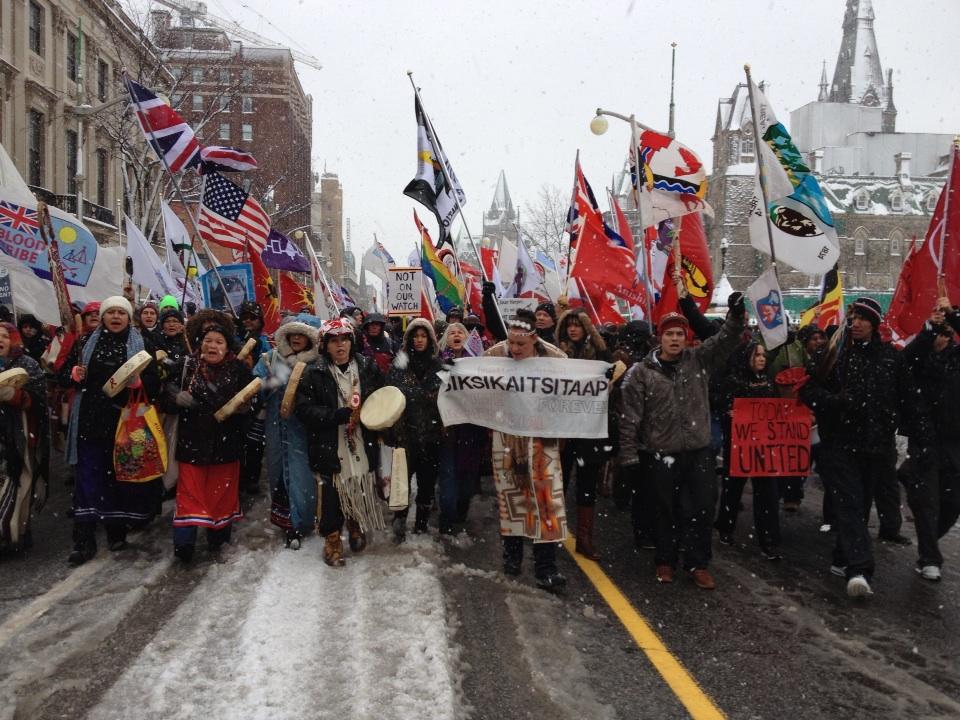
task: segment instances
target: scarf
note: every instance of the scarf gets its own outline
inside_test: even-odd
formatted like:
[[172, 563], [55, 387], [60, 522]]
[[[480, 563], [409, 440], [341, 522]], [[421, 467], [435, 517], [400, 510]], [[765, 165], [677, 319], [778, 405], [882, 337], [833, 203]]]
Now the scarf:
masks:
[[[83, 395], [78, 395], [71, 404], [67, 436], [67, 463], [73, 465], [77, 465], [77, 442], [80, 408]], [[84, 345], [80, 355], [81, 366], [88, 367], [94, 353], [97, 344], [103, 331], [103, 326], [99, 326], [91, 334]], [[128, 359], [144, 349], [144, 343], [141, 334], [131, 325], [126, 343], [126, 358]], [[91, 390], [97, 392], [103, 392], [100, 388]]]

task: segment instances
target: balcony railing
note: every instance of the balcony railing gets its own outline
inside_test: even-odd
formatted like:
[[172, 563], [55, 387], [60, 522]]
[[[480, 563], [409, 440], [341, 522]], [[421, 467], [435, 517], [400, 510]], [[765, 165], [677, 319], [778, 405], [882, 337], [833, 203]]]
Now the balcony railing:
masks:
[[[77, 195], [73, 194], [60, 195], [40, 186], [29, 186], [38, 199], [62, 210], [76, 215], [77, 205]], [[115, 226], [116, 220], [114, 211], [109, 208], [94, 203], [84, 197], [84, 208], [83, 217], [95, 220], [108, 225]]]

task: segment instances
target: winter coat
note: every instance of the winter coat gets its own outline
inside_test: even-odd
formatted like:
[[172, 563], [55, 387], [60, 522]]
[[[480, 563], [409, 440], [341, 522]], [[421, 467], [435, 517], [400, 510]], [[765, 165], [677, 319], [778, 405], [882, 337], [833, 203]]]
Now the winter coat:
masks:
[[[314, 508], [301, 507], [296, 498], [306, 497], [310, 492], [291, 492], [291, 485], [312, 488], [314, 481], [309, 461], [307, 431], [301, 420], [294, 414], [287, 418], [280, 417], [281, 404], [293, 366], [299, 361], [309, 365], [318, 359], [318, 331], [320, 320], [312, 315], [300, 314], [285, 320], [275, 332], [276, 347], [263, 355], [254, 369], [254, 375], [264, 380], [261, 395], [266, 407], [265, 435], [268, 479], [272, 488], [282, 487], [290, 503], [291, 521], [294, 528], [301, 529], [311, 527], [315, 509], [315, 491], [313, 494]], [[294, 334], [303, 334], [311, 340], [308, 349], [295, 353], [290, 346], [289, 337]]]
[[822, 380], [815, 373], [799, 392], [799, 398], [812, 409], [816, 417], [822, 445], [857, 453], [886, 454], [895, 450], [895, 436], [899, 426], [903, 433], [914, 437], [931, 439], [929, 423], [917, 385], [906, 363], [895, 348], [875, 337], [867, 342], [845, 341], [832, 368]]
[[[430, 322], [418, 318], [411, 322], [404, 334], [400, 352], [394, 362], [387, 377], [386, 384], [399, 388], [405, 397], [406, 405], [402, 418], [394, 428], [399, 444], [406, 449], [408, 454], [424, 452], [437, 453], [442, 437], [443, 426], [438, 409], [437, 400], [441, 383], [437, 374], [443, 367], [438, 352], [437, 340]], [[415, 331], [422, 328], [427, 331], [429, 341], [427, 349], [419, 353], [412, 349], [412, 337]]]
[[[557, 322], [557, 347], [570, 359], [609, 361], [610, 355], [606, 343], [591, 321], [587, 312], [581, 308], [573, 308], [563, 312]], [[616, 443], [608, 438], [602, 439], [571, 439], [566, 441], [566, 447], [573, 452], [574, 457], [586, 464], [603, 464], [614, 450]], [[578, 342], [574, 342], [569, 338], [568, 324], [574, 317], [584, 329], [584, 338]], [[608, 427], [616, 428], [615, 418], [611, 416], [608, 420]], [[614, 410], [612, 402], [608, 407], [608, 414], [612, 416]]]
[[[339, 406], [339, 397], [336, 380], [330, 370], [330, 363], [326, 355], [322, 355], [305, 369], [296, 393], [296, 415], [307, 429], [309, 463], [312, 470], [324, 476], [331, 476], [340, 472], [341, 467], [338, 452], [338, 433], [341, 429], [334, 419], [334, 415]], [[372, 393], [383, 385], [383, 376], [372, 362], [361, 355], [354, 354], [353, 359], [357, 364], [360, 385], [361, 405]], [[370, 470], [375, 471], [379, 466], [379, 447], [375, 433], [363, 427], [362, 432]]]
[[[179, 420], [175, 458], [179, 461], [201, 466], [231, 463], [240, 459], [250, 412], [236, 412], [221, 423], [215, 419], [214, 414], [254, 378], [247, 365], [229, 353], [219, 365], [210, 365], [199, 359], [196, 354], [186, 360], [182, 381], [168, 383], [163, 402], [165, 411], [179, 413]], [[196, 402], [195, 406], [186, 408], [177, 406], [174, 400], [176, 394], [181, 388], [190, 392]]]
[[0, 362], [0, 370], [22, 368], [29, 374], [27, 385], [15, 392], [10, 402], [0, 403], [0, 441], [3, 445], [7, 465], [6, 470], [9, 477], [19, 477], [25, 460], [28, 456], [33, 463], [34, 477], [49, 478], [49, 454], [47, 400], [45, 376], [37, 361], [25, 353]]
[[772, 380], [769, 370], [758, 373], [754, 372], [750, 366], [750, 361], [759, 343], [749, 342], [737, 348], [730, 359], [730, 370], [721, 381], [721, 401], [717, 411], [726, 416], [732, 409], [734, 400], [738, 398], [769, 398], [778, 396], [777, 388]]
[[696, 450], [708, 447], [711, 441], [709, 395], [709, 375], [721, 367], [737, 344], [744, 327], [744, 319], [729, 314], [719, 332], [693, 348], [687, 348], [681, 353], [674, 375], [669, 374], [659, 362], [659, 349], [652, 350], [644, 360], [635, 364], [628, 372], [623, 382], [623, 410], [620, 422], [620, 440], [621, 460], [624, 465], [637, 463], [642, 451], [668, 453]]
[[380, 335], [373, 337], [368, 336], [365, 332], [361, 334], [360, 348], [361, 354], [376, 363], [379, 370], [383, 373], [388, 373], [395, 356], [394, 344], [391, 339], [385, 332], [381, 331]]
[[[101, 389], [109, 379], [128, 359], [128, 338], [131, 333], [140, 333], [131, 326], [119, 333], [111, 333], [103, 327], [79, 339], [71, 349], [69, 357], [62, 367], [59, 377], [61, 386], [78, 389], [73, 402], [80, 403], [77, 427], [77, 440], [113, 444], [121, 412], [127, 403], [130, 391], [125, 389], [110, 399]], [[156, 364], [152, 361], [139, 376], [149, 400], [156, 398], [161, 386]], [[80, 364], [87, 344], [96, 337], [96, 343], [90, 363], [86, 367], [85, 379], [78, 383], [72, 380], [71, 373], [74, 366]], [[154, 355], [153, 347], [144, 339], [144, 349]]]
[[[954, 340], [941, 352], [935, 353], [933, 349], [936, 332], [928, 323], [904, 350], [904, 355], [917, 382], [930, 416], [938, 445], [960, 444], [960, 369], [960, 345]], [[947, 320], [956, 332], [960, 326], [960, 312], [947, 314]]]

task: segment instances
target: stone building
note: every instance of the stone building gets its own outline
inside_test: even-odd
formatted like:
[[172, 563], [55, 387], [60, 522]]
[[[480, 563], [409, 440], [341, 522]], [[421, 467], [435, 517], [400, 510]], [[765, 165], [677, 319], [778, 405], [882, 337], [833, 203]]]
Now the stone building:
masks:
[[303, 91], [290, 49], [275, 47], [251, 47], [231, 38], [220, 28], [200, 26], [192, 16], [180, 16], [180, 24], [174, 26], [171, 12], [155, 9], [151, 14], [152, 39], [176, 80], [170, 102], [193, 127], [202, 144], [236, 147], [252, 153], [258, 162], [258, 170], [243, 173], [241, 181], [270, 214], [275, 227], [282, 232], [311, 224], [312, 181], [311, 168], [312, 126], [312, 98]]
[[[795, 144], [820, 182], [840, 238], [842, 282], [847, 293], [871, 294], [885, 306], [889, 301], [911, 239], [923, 238], [944, 181], [951, 135], [897, 131], [891, 71], [883, 74], [874, 27], [875, 14], [870, 0], [847, 0], [841, 45], [831, 83], [827, 81], [826, 63], [822, 69], [818, 98], [790, 113], [789, 129]], [[733, 287], [743, 291], [770, 262], [750, 245], [747, 221], [756, 165], [756, 141], [746, 84], [739, 83], [730, 97], [719, 100], [713, 143], [713, 166], [707, 198], [717, 215], [706, 224], [716, 269], [722, 264]], [[821, 278], [782, 266], [781, 281], [789, 310], [798, 310], [813, 304]], [[769, 88], [763, 90], [777, 107]]]
[[324, 170], [319, 179], [319, 189], [312, 194], [310, 226], [314, 252], [321, 256], [325, 271], [330, 276], [341, 280], [345, 270], [344, 220], [343, 213], [343, 189], [337, 174]]
[[114, 137], [90, 115], [92, 111], [122, 103], [127, 98], [120, 80], [120, 68], [139, 66], [145, 55], [159, 64], [146, 37], [115, 0], [0, 0], [0, 141], [38, 198], [76, 215], [79, 196], [83, 198], [83, 221], [101, 243], [116, 242], [116, 204], [123, 194], [120, 172], [122, 161]]

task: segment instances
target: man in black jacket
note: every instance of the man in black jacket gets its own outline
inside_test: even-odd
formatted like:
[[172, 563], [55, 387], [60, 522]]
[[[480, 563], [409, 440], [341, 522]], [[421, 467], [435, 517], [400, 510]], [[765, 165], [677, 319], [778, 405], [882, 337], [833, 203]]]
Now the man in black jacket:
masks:
[[[819, 471], [836, 507], [838, 531], [831, 572], [846, 576], [848, 596], [859, 597], [870, 595], [875, 563], [867, 522], [872, 501], [877, 497], [882, 539], [885, 526], [899, 528], [898, 518], [890, 518], [892, 511], [881, 506], [879, 494], [896, 485], [896, 434], [898, 429], [922, 441], [929, 437], [928, 423], [918, 401], [918, 391], [906, 365], [896, 349], [880, 340], [878, 330], [881, 320], [881, 308], [874, 299], [860, 297], [853, 303], [845, 338], [840, 341], [838, 352], [825, 354], [809, 382], [800, 390], [800, 398], [815, 412], [821, 439], [818, 461]], [[887, 507], [895, 505], [899, 517], [899, 493], [895, 502], [888, 498]]]
[[955, 333], [960, 331], [960, 310], [951, 306], [948, 298], [941, 298], [930, 319], [905, 350], [905, 356], [918, 383], [925, 402], [931, 413], [935, 443], [934, 451], [923, 456], [921, 438], [910, 438], [908, 457], [897, 472], [907, 491], [907, 499], [915, 520], [919, 556], [916, 569], [924, 580], [940, 581], [943, 558], [938, 542], [954, 525], [960, 515], [960, 378], [960, 348], [955, 339]]

